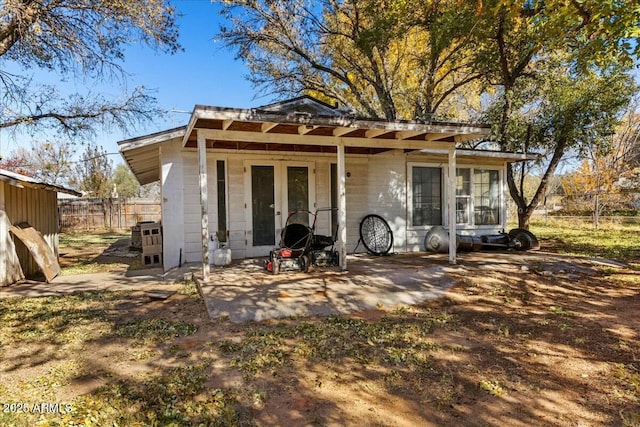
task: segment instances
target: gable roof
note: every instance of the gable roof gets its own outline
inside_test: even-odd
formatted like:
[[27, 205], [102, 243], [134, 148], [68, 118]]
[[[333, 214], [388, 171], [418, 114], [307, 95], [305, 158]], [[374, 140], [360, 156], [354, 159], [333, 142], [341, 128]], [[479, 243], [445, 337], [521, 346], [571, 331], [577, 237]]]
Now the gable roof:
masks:
[[0, 181], [19, 188], [35, 188], [69, 194], [77, 196], [81, 196], [82, 194], [74, 190], [37, 180], [27, 176], [3, 169], [0, 169]]
[[141, 185], [143, 185], [160, 180], [160, 152], [159, 147], [161, 143], [183, 138], [186, 130], [186, 126], [182, 126], [151, 134], [120, 141], [118, 143], [120, 152], [132, 172]]
[[255, 109], [267, 112], [281, 112], [299, 114], [306, 114], [318, 116], [338, 116], [343, 114], [348, 110], [343, 110], [307, 95], [304, 95], [299, 97], [287, 100], [277, 102], [258, 107]]

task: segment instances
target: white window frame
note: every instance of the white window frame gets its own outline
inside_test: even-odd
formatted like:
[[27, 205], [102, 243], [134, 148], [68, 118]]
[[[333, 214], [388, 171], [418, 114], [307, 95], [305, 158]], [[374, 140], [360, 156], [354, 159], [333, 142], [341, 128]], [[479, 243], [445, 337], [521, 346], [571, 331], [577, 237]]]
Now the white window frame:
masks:
[[441, 170], [441, 201], [443, 218], [442, 219], [442, 224], [446, 225], [448, 216], [447, 214], [448, 210], [446, 185], [448, 173], [442, 163], [408, 162], [407, 181], [407, 223], [408, 229], [415, 230], [427, 230], [433, 227], [435, 225], [413, 225], [413, 167], [420, 167], [437, 168]]
[[[504, 179], [503, 168], [496, 166], [487, 166], [477, 165], [470, 168], [471, 170], [471, 189], [472, 211], [472, 218], [471, 225], [476, 228], [495, 228], [501, 226], [506, 222], [504, 217], [506, 213], [504, 209], [505, 204], [504, 185]], [[489, 170], [498, 172], [498, 221], [494, 224], [475, 224], [475, 170]]]
[[[468, 228], [479, 229], [494, 229], [498, 227], [504, 227], [506, 214], [505, 205], [504, 179], [505, 175], [503, 167], [494, 165], [476, 165], [458, 164], [455, 169], [465, 169], [470, 170], [469, 222], [465, 223], [457, 223], [456, 227], [462, 229]], [[499, 190], [498, 195], [499, 216], [497, 224], [491, 224], [475, 225], [475, 170], [494, 170], [498, 172], [498, 182]], [[442, 205], [442, 226], [448, 226], [448, 212], [449, 208], [448, 203], [448, 187], [445, 185], [448, 180], [448, 169], [444, 163], [422, 162], [407, 162], [407, 228], [411, 230], [429, 230], [434, 225], [413, 225], [413, 167], [421, 167], [440, 168], [442, 175], [441, 183]]]

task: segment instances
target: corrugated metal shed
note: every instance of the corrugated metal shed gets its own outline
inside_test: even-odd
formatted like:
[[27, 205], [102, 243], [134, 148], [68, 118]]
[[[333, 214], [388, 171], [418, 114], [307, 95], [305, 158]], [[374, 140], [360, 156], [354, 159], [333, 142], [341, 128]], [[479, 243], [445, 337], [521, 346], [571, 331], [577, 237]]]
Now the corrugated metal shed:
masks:
[[9, 171], [0, 169], [0, 286], [12, 283], [38, 271], [39, 268], [26, 248], [19, 240], [14, 238], [10, 232], [11, 225], [27, 222], [42, 234], [45, 240], [57, 257], [58, 251], [58, 225], [57, 192], [79, 195], [77, 191], [39, 181], [32, 178]]

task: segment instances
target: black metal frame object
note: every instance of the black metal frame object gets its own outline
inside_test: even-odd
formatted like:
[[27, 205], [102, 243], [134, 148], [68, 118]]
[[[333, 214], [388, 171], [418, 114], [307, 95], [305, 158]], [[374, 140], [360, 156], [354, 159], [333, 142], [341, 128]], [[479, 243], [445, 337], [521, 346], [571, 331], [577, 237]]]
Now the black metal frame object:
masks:
[[386, 220], [381, 216], [374, 214], [370, 214], [365, 216], [361, 222], [359, 227], [360, 239], [369, 253], [376, 255], [387, 255], [393, 246], [393, 234], [391, 229]]

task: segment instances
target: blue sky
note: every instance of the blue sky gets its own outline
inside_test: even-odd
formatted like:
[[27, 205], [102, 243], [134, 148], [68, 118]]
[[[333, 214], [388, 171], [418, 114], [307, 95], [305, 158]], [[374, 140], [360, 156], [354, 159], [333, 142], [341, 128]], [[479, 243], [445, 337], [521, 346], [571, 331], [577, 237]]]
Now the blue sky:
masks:
[[[271, 98], [255, 98], [255, 91], [244, 77], [249, 72], [241, 61], [234, 60], [234, 53], [213, 40], [219, 27], [219, 6], [207, 0], [175, 0], [171, 2], [183, 16], [179, 18], [180, 42], [185, 51], [172, 55], [160, 53], [146, 46], [135, 45], [128, 48], [123, 67], [129, 75], [126, 81], [126, 87], [146, 86], [157, 100], [160, 108], [170, 111], [174, 110], [184, 112], [170, 112], [167, 117], [127, 133], [117, 130], [99, 133], [96, 138], [97, 144], [102, 146], [110, 153], [117, 153], [117, 141], [186, 124], [190, 114], [195, 104], [200, 104], [233, 107], [252, 107], [269, 103]], [[14, 137], [5, 133], [0, 134], [0, 155], [5, 156], [20, 145], [29, 146], [32, 139], [47, 139], [47, 135], [32, 136], [20, 134]], [[40, 80], [54, 83], [66, 91], [87, 92], [86, 84], [78, 79], [60, 83], [58, 76], [39, 71], [35, 76]], [[118, 81], [97, 87], [106, 96], [119, 96], [121, 85]], [[119, 155], [111, 155], [114, 166], [123, 161]]]

